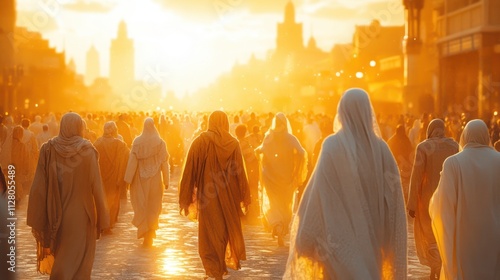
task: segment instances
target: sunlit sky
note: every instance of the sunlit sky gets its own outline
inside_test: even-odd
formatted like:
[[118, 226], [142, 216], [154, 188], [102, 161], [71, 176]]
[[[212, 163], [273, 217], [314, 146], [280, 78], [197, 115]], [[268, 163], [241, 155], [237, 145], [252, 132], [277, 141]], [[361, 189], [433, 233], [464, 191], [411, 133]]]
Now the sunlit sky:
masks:
[[[101, 76], [107, 77], [109, 72], [109, 51], [111, 39], [116, 37], [119, 21], [124, 20], [127, 24], [129, 37], [134, 38], [136, 67], [135, 75], [138, 80], [155, 71], [161, 79], [162, 90], [173, 90], [179, 96], [207, 85], [223, 73], [229, 71], [236, 62], [245, 63], [253, 53], [259, 58], [264, 59], [269, 51], [275, 48], [276, 24], [283, 21], [285, 5], [289, 0], [17, 0], [18, 12], [17, 24], [42, 33], [58, 51], [65, 51], [67, 60], [74, 59], [78, 73], [85, 74], [86, 53], [93, 43], [100, 54]], [[303, 23], [305, 45], [311, 35], [315, 36], [318, 47], [326, 51], [330, 50], [335, 43], [346, 43], [351, 41], [355, 25], [364, 25], [375, 19], [379, 19], [383, 25], [403, 25], [403, 9], [401, 0], [295, 0], [296, 20]]]

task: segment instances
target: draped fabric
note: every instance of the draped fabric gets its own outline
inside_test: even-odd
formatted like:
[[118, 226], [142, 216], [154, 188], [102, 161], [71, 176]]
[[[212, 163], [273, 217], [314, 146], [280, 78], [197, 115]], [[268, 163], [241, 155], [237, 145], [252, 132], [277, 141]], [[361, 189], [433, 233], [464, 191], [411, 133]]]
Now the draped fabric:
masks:
[[9, 165], [11, 164], [15, 167], [16, 171], [16, 200], [22, 199], [25, 195], [29, 193], [29, 185], [31, 182], [30, 178], [31, 176], [30, 172], [32, 171], [30, 167], [30, 156], [29, 150], [26, 144], [22, 142], [24, 130], [21, 126], [17, 126], [13, 128], [12, 136], [11, 155]]
[[126, 186], [124, 179], [125, 171], [127, 166], [129, 155], [129, 150], [126, 144], [115, 137], [118, 137], [116, 124], [113, 122], [107, 122], [104, 127], [104, 133], [102, 137], [98, 138], [94, 144], [95, 147], [99, 153], [99, 163], [103, 185], [106, 196], [107, 205], [110, 212], [110, 226], [113, 227], [117, 220], [120, 207], [120, 193]]
[[240, 218], [243, 214], [242, 203], [245, 208], [250, 202], [250, 194], [242, 156], [238, 141], [229, 134], [229, 127], [226, 113], [215, 111], [210, 115], [208, 131], [204, 132], [194, 140], [188, 153], [179, 188], [179, 201], [181, 213], [199, 222], [199, 253], [207, 275], [211, 277], [221, 277], [227, 273], [227, 267], [234, 269], [240, 269], [240, 260], [246, 260], [246, 254]]
[[290, 124], [283, 113], [278, 113], [273, 120], [270, 130], [267, 132], [262, 144], [256, 150], [257, 154], [262, 154], [262, 182], [269, 201], [269, 208], [263, 208], [267, 224], [276, 236], [285, 235], [288, 231], [292, 215], [292, 206], [293, 194], [304, 181], [307, 174], [307, 157], [306, 152], [292, 132]]
[[451, 138], [445, 138], [445, 125], [443, 121], [439, 119], [435, 119], [430, 122], [427, 131], [427, 139], [419, 144], [417, 147], [411, 178], [410, 193], [407, 206], [407, 209], [415, 212], [414, 229], [415, 244], [418, 258], [422, 264], [437, 270], [441, 267], [441, 261], [435, 238], [432, 230], [431, 221], [429, 214], [429, 202], [438, 185], [443, 164], [446, 158], [454, 154], [458, 153], [458, 144]]
[[144, 123], [143, 132], [133, 142], [128, 161], [124, 177], [125, 182], [130, 184], [130, 199], [134, 210], [133, 225], [137, 227], [137, 238], [149, 237], [146, 234], [151, 234], [153, 238], [157, 236], [155, 232], [159, 227], [159, 218], [162, 208], [163, 189], [168, 187], [169, 181], [169, 165], [168, 161], [169, 157], [165, 143], [160, 137], [156, 129], [152, 118], [147, 118]]
[[404, 125], [398, 125], [396, 129], [396, 133], [386, 142], [391, 150], [399, 168], [403, 189], [403, 193], [406, 201], [408, 197], [409, 191], [410, 180], [412, 168], [412, 154], [414, 150], [410, 141], [406, 134]]
[[406, 218], [399, 174], [397, 165], [387, 145], [382, 139], [367, 93], [360, 89], [350, 89], [343, 96], [339, 104], [335, 124], [335, 134], [325, 139], [317, 166], [306, 188], [297, 212], [292, 223], [290, 247], [290, 253], [283, 279], [407, 279], [407, 235]]
[[[51, 273], [51, 279], [90, 279], [94, 258], [96, 242], [101, 230], [109, 227], [109, 222], [104, 193], [102, 187], [96, 150], [86, 142], [76, 139], [81, 137], [82, 131], [78, 129], [81, 119], [77, 114], [69, 113], [62, 117], [60, 135], [42, 146], [36, 172], [30, 194], [27, 215], [27, 223], [31, 228], [37, 242], [37, 268], [42, 273], [40, 265], [45, 258], [53, 256], [54, 262]], [[45, 249], [50, 247], [50, 253]]]
[[466, 125], [461, 137], [460, 145], [463, 150], [459, 153], [446, 159], [438, 186], [430, 202], [429, 211], [432, 222], [432, 227], [442, 260], [441, 280], [452, 279], [500, 279], [500, 171], [500, 154], [491, 147], [487, 126], [482, 120], [472, 120]]

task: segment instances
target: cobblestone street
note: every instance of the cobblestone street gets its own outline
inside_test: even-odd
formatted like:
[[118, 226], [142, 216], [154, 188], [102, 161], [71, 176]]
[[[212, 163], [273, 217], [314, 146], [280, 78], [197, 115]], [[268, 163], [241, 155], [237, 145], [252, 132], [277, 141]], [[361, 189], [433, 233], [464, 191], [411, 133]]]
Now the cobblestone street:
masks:
[[[153, 248], [142, 248], [142, 240], [136, 239], [136, 230], [131, 223], [133, 212], [130, 202], [123, 200], [118, 223], [113, 230], [113, 234], [104, 236], [97, 242], [97, 248], [92, 279], [203, 279], [205, 274], [197, 252], [197, 225], [186, 218], [179, 215], [177, 200], [177, 186], [176, 184], [164, 193], [163, 212], [160, 218], [160, 226]], [[229, 275], [227, 279], [280, 279], [285, 268], [288, 251], [287, 247], [281, 248], [277, 246], [277, 242], [260, 226], [245, 226], [244, 230], [247, 254], [247, 261], [242, 261], [242, 269], [238, 271], [229, 270]], [[17, 273], [18, 279], [47, 279], [49, 278], [36, 273], [36, 257], [35, 242], [30, 230], [26, 223], [27, 198], [21, 202], [17, 209], [18, 218], [17, 241]], [[429, 270], [418, 263], [415, 252], [412, 230], [409, 226], [409, 279], [428, 279]], [[177, 183], [175, 179], [171, 182]]]

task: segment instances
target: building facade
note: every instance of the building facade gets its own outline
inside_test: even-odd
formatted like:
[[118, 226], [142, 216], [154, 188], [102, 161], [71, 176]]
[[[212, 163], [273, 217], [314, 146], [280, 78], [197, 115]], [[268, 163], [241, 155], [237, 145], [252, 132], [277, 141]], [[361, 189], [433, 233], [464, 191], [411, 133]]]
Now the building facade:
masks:
[[86, 57], [86, 67], [85, 80], [85, 84], [89, 86], [93, 84], [96, 78], [100, 77], [100, 71], [99, 54], [97, 50], [93, 44], [90, 49], [88, 51]]
[[466, 113], [471, 117], [488, 117], [492, 113], [500, 109], [500, 15], [500, 1], [496, 0], [439, 0], [434, 2], [437, 18], [436, 25], [439, 60], [439, 90], [437, 102], [439, 111], [445, 113]]

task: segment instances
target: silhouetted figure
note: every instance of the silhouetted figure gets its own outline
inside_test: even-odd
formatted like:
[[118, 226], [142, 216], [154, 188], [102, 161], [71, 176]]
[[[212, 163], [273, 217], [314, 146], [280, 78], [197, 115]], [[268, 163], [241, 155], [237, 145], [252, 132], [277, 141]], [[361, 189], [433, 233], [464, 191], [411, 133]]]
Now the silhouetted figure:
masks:
[[245, 217], [244, 221], [250, 224], [258, 224], [258, 219], [260, 215], [259, 190], [258, 191], [259, 183], [259, 162], [255, 154], [254, 149], [246, 137], [247, 129], [246, 125], [240, 124], [235, 129], [235, 133], [239, 142], [241, 151], [244, 159], [245, 167], [248, 179], [249, 186], [251, 197], [251, 204]]
[[404, 197], [405, 201], [407, 201], [409, 191], [409, 187], [413, 160], [412, 156], [414, 150], [410, 141], [406, 134], [404, 125], [397, 125], [396, 132], [387, 142], [399, 168]]
[[250, 193], [244, 167], [243, 158], [238, 141], [229, 134], [229, 124], [227, 115], [220, 111], [215, 111], [210, 116], [208, 123], [208, 130], [202, 133], [193, 141], [188, 154], [179, 188], [179, 201], [181, 213], [199, 221], [199, 253], [207, 275], [216, 279], [220, 279], [228, 273], [227, 267], [237, 270], [241, 267], [240, 260], [246, 260], [246, 253], [240, 218], [243, 214], [243, 209], [250, 205]]
[[443, 164], [446, 158], [457, 153], [459, 149], [458, 144], [451, 138], [445, 138], [445, 125], [443, 121], [439, 119], [435, 119], [430, 122], [427, 131], [427, 139], [419, 144], [417, 148], [411, 176], [411, 180], [410, 193], [408, 201], [407, 208], [411, 217], [415, 218], [414, 225], [414, 234], [417, 253], [421, 264], [425, 265], [431, 268], [431, 279], [438, 279], [441, 266], [441, 261], [438, 250], [436, 240], [432, 231], [431, 220], [429, 214], [429, 202], [438, 185]]
[[[37, 243], [37, 270], [43, 274], [50, 273], [50, 279], [90, 279], [95, 254], [96, 242], [100, 235], [100, 231], [109, 227], [109, 219], [106, 207], [105, 197], [101, 182], [97, 152], [90, 142], [83, 138], [83, 121], [77, 113], [67, 113], [61, 118], [60, 134], [42, 146], [35, 176], [31, 189], [27, 213], [27, 223], [31, 228]], [[49, 262], [53, 256], [53, 265], [51, 270]]]
[[125, 187], [126, 189], [126, 182], [124, 181], [124, 177], [129, 157], [129, 150], [126, 144], [122, 140], [118, 139], [117, 127], [114, 121], [105, 123], [103, 136], [97, 139], [94, 145], [99, 153], [99, 163], [102, 179], [104, 189], [110, 217], [110, 228], [113, 228], [117, 220], [120, 207], [120, 194]]
[[128, 162], [124, 179], [126, 183], [130, 184], [130, 198], [134, 212], [134, 217], [131, 223], [137, 227], [137, 239], [144, 238], [143, 243], [144, 247], [149, 247], [153, 245], [153, 239], [156, 238], [156, 231], [159, 227], [159, 218], [162, 208], [163, 189], [168, 189], [169, 183], [169, 155], [167, 151], [165, 142], [161, 139], [152, 118], [147, 118], [144, 123], [144, 127], [141, 135], [136, 138], [133, 143]]
[[292, 204], [293, 196], [298, 187], [302, 184], [307, 175], [307, 159], [306, 152], [292, 132], [290, 124], [283, 113], [278, 113], [273, 120], [271, 127], [266, 134], [262, 144], [255, 150], [258, 155], [262, 154], [262, 182], [269, 200], [269, 209], [263, 209], [267, 225], [269, 226], [272, 231], [273, 236], [278, 238], [278, 245], [283, 247], [284, 243], [283, 237], [288, 233], [292, 214]]
[[286, 271], [283, 279], [407, 279], [407, 235], [406, 218], [398, 168], [388, 146], [382, 139], [368, 95], [365, 91], [358, 89], [349, 89], [341, 98], [335, 123], [335, 134], [325, 139], [318, 163], [303, 196], [297, 213], [292, 224], [290, 250]]
[[500, 171], [500, 154], [492, 149], [488, 129], [485, 123], [480, 120], [472, 120], [466, 125], [460, 140], [462, 151], [455, 155], [449, 157], [445, 160], [438, 187], [432, 197], [429, 208], [429, 213], [432, 220], [432, 228], [435, 236], [442, 261], [440, 279], [500, 279]]

